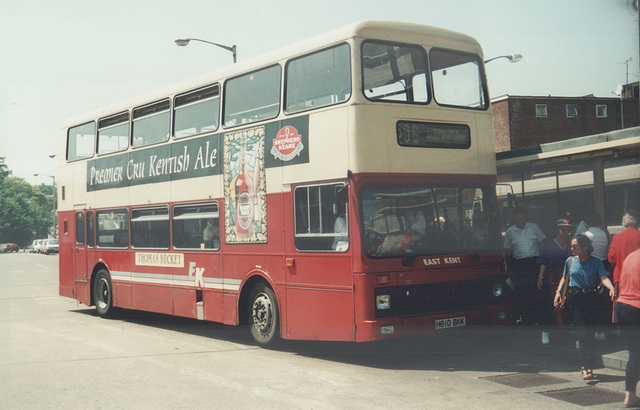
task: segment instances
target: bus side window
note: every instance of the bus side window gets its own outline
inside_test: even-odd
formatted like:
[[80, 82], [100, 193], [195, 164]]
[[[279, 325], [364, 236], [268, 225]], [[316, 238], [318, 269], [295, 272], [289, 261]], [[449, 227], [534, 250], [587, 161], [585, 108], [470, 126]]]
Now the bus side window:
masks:
[[86, 232], [86, 238], [87, 244], [88, 246], [93, 248], [95, 244], [95, 237], [94, 216], [93, 211], [88, 211], [86, 215], [86, 223], [87, 227]]
[[129, 224], [128, 211], [125, 209], [117, 209], [113, 210], [96, 211], [97, 227], [97, 247], [110, 247], [125, 248], [129, 246]]
[[347, 250], [349, 242], [348, 235], [347, 186], [341, 183], [313, 186], [297, 187], [294, 191], [295, 245], [298, 250], [305, 251], [332, 251], [343, 252]]
[[220, 230], [219, 209], [217, 203], [205, 203], [201, 204], [183, 205], [174, 206], [172, 219], [173, 245], [174, 249], [204, 249], [217, 250], [220, 246]]
[[75, 226], [76, 238], [76, 243], [79, 245], [84, 245], [85, 241], [85, 227], [84, 212], [80, 211], [76, 213], [76, 222]]
[[131, 214], [132, 246], [135, 248], [145, 248], [168, 249], [170, 240], [169, 229], [169, 212], [167, 207], [154, 207], [152, 208], [132, 209]]

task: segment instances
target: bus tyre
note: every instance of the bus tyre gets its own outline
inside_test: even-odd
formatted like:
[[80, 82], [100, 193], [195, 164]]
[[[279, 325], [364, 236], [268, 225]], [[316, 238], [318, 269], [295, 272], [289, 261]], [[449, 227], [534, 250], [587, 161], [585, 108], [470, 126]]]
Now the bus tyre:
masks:
[[107, 270], [102, 269], [95, 276], [93, 287], [93, 297], [97, 312], [99, 316], [105, 318], [110, 317], [113, 313], [114, 309], [112, 305], [112, 286], [110, 276]]
[[251, 335], [257, 344], [263, 346], [275, 344], [279, 338], [279, 309], [274, 291], [267, 285], [263, 283], [258, 283], [253, 289], [251, 293], [249, 309], [249, 322]]

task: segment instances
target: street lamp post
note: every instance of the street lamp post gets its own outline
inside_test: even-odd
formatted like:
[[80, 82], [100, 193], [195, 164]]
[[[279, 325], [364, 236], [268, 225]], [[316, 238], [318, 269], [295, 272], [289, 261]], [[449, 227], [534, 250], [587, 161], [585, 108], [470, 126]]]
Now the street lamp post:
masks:
[[176, 39], [175, 42], [178, 46], [187, 46], [190, 41], [196, 41], [205, 43], [217, 46], [226, 50], [232, 52], [233, 58], [233, 63], [237, 63], [236, 45], [228, 46], [212, 42], [205, 40], [194, 38], [185, 38], [183, 39]]
[[515, 63], [521, 61], [523, 57], [521, 54], [514, 54], [510, 55], [504, 55], [491, 58], [484, 61], [485, 65], [486, 64], [497, 59], [504, 58], [508, 60], [512, 63]]
[[56, 233], [56, 211], [55, 213], [56, 208], [55, 203], [56, 205], [56, 191], [55, 176], [52, 175], [37, 173], [32, 174], [36, 177], [40, 175], [45, 176], [52, 178], [52, 206], [53, 224], [52, 228], [53, 232], [54, 237]]

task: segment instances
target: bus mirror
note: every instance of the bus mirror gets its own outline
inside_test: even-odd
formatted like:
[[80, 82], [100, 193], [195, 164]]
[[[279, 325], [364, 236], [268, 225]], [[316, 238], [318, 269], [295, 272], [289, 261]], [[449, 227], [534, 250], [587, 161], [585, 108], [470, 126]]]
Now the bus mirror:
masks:
[[508, 207], [510, 208], [514, 208], [516, 205], [516, 198], [514, 194], [512, 193], [507, 193], [507, 199]]

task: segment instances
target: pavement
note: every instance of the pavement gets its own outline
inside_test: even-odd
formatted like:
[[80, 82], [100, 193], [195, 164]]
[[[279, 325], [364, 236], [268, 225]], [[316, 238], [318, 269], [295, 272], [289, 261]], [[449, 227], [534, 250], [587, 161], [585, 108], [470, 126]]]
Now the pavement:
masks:
[[[514, 325], [518, 332], [522, 333], [523, 337], [518, 339], [531, 349], [545, 354], [560, 358], [569, 359], [578, 361], [580, 352], [576, 344], [577, 336], [573, 326], [568, 326], [559, 328], [555, 327], [549, 328], [550, 336], [550, 343], [546, 345], [542, 344], [542, 327], [537, 325], [535, 326], [528, 326]], [[606, 340], [594, 340], [594, 348], [598, 362], [596, 367], [606, 368], [616, 370], [625, 371], [628, 358], [628, 352], [621, 334], [612, 327], [605, 327]], [[595, 328], [588, 333], [594, 334], [596, 330]]]
[[627, 350], [622, 350], [614, 352], [603, 354], [601, 356], [603, 362], [603, 366], [611, 369], [625, 371], [629, 355]]

